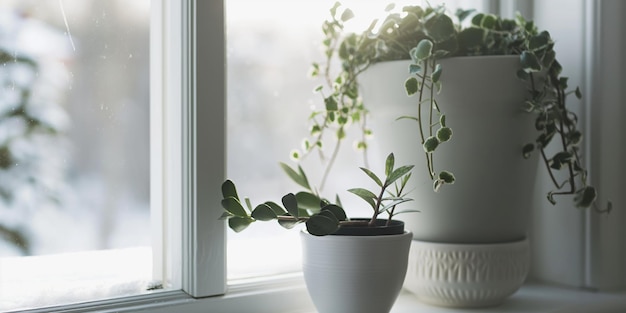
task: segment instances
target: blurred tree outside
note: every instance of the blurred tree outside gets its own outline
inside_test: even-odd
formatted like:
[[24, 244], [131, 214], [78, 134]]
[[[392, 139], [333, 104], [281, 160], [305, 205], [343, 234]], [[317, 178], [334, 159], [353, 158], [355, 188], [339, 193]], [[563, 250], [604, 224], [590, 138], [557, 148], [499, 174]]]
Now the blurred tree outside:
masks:
[[[47, 206], [58, 207], [64, 204], [64, 196], [69, 190], [67, 183], [68, 157], [67, 152], [69, 143], [67, 137], [70, 121], [65, 109], [62, 105], [63, 89], [67, 87], [68, 77], [67, 71], [61, 62], [43, 54], [20, 43], [24, 33], [31, 31], [52, 35], [30, 40], [43, 39], [50, 43], [62, 36], [44, 24], [29, 20], [13, 12], [2, 11], [0, 28], [0, 198], [0, 237], [14, 246], [25, 255], [31, 254], [30, 227], [28, 223], [33, 213], [38, 207]], [[53, 49], [56, 45], [50, 44], [49, 49]]]
[[0, 0], [0, 256], [33, 255], [150, 245], [149, 69], [150, 0], [60, 0]]

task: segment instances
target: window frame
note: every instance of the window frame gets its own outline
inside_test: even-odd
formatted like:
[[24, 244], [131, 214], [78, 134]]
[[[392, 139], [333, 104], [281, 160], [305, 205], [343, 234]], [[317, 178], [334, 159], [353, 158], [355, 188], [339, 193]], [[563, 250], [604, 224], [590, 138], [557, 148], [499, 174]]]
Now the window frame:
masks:
[[[225, 49], [224, 40], [224, 2], [220, 0], [153, 0], [153, 16], [157, 17], [152, 27], [159, 27], [151, 38], [152, 62], [157, 62], [159, 70], [151, 74], [152, 97], [157, 105], [151, 105], [151, 134], [158, 134], [157, 140], [151, 142], [152, 172], [159, 174], [152, 178], [153, 190], [162, 191], [150, 200], [163, 208], [154, 218], [159, 230], [155, 230], [155, 247], [171, 242], [158, 252], [156, 260], [169, 270], [155, 273], [156, 277], [180, 277], [172, 282], [182, 289], [81, 304], [29, 310], [23, 312], [81, 312], [102, 311], [133, 312], [149, 310], [158, 313], [170, 312], [174, 308], [182, 312], [231, 312], [252, 311], [261, 313], [286, 311], [293, 312], [314, 311], [301, 275], [288, 275], [228, 286], [226, 276], [226, 223], [218, 219], [221, 214], [219, 189], [225, 175], [225, 118], [226, 90]], [[575, 230], [587, 239], [579, 244], [589, 265], [601, 262], [607, 249], [618, 247], [622, 258], [626, 249], [623, 239], [608, 247], [599, 244], [603, 234], [596, 230], [599, 224], [598, 217], [586, 215], [588, 232], [579, 224]], [[594, 89], [602, 83], [595, 68], [600, 60], [601, 50], [606, 49], [603, 44], [598, 51], [588, 50], [585, 65], [589, 74], [594, 74], [594, 81], [587, 78], [585, 87], [589, 95], [585, 105], [590, 120], [584, 120], [587, 129], [593, 126], [595, 130], [589, 137], [593, 142], [604, 132], [609, 132], [613, 126], [600, 123], [590, 112], [589, 105]], [[601, 19], [597, 12], [603, 7], [590, 0], [580, 0], [588, 7], [593, 9], [585, 23], [587, 33], [580, 36], [589, 36], [602, 27], [609, 27], [612, 22]], [[486, 6], [502, 11], [532, 13], [535, 1], [516, 1], [514, 5], [485, 0], [494, 5]], [[596, 169], [599, 165], [597, 159], [591, 161], [592, 179], [605, 179], [611, 175]], [[619, 221], [608, 226], [610, 231], [618, 231], [624, 220], [624, 213], [618, 213]], [[601, 274], [587, 267], [587, 281], [592, 284]], [[557, 227], [556, 232], [566, 230], [569, 226], [564, 224]], [[174, 264], [182, 264], [182, 271], [177, 274]], [[174, 255], [171, 260], [165, 255]]]

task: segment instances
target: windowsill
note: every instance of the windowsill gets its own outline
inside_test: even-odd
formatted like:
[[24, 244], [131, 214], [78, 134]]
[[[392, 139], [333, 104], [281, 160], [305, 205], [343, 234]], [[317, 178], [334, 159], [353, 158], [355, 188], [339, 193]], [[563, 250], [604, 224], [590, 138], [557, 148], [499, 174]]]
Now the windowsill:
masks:
[[[475, 309], [457, 309], [432, 306], [419, 302], [414, 295], [406, 291], [402, 292], [394, 307], [390, 313], [473, 313], [477, 312], [494, 313], [610, 313], [626, 312], [626, 293], [602, 293], [558, 287], [544, 284], [527, 284], [516, 293], [499, 306], [491, 308]], [[298, 312], [307, 313], [314, 313], [315, 309], [307, 293], [301, 276], [291, 276], [281, 281], [266, 283], [261, 282], [248, 285], [237, 285], [232, 287], [230, 293], [225, 296], [202, 299], [189, 299], [179, 305], [158, 308], [152, 307], [150, 311], [154, 313], [179, 312], [184, 313], [210, 313], [214, 312], [225, 313], [246, 312], [265, 313], [274, 312], [294, 313]]]
[[[231, 286], [227, 295], [200, 299], [194, 299], [180, 291], [166, 291], [159, 293], [114, 300], [89, 303], [67, 307], [74, 312], [86, 312], [103, 311], [169, 313], [173, 312], [188, 313], [233, 313], [248, 312], [263, 313], [288, 312], [315, 313], [313, 305], [308, 295], [301, 275], [286, 275], [278, 280], [267, 280], [242, 282]], [[498, 307], [475, 310], [468, 310], [436, 307], [419, 302], [413, 294], [403, 291], [390, 313], [472, 313], [476, 312], [497, 313], [582, 313], [592, 312], [597, 313], [626, 312], [626, 292], [616, 293], [602, 293], [557, 287], [544, 284], [527, 284]], [[36, 312], [48, 312], [48, 310], [36, 310]]]
[[152, 271], [152, 256], [150, 247], [75, 252], [51, 255], [0, 258], [0, 311], [21, 310], [97, 300], [114, 298], [133, 295], [150, 294], [151, 292], [147, 290], [151, 283]]
[[[541, 313], [546, 312], [555, 313], [585, 313], [592, 312], [596, 313], [609, 312], [626, 312], [626, 293], [618, 293], [612, 294], [595, 292], [558, 287], [542, 284], [528, 284], [523, 286], [520, 290], [509, 298], [501, 305], [496, 307], [480, 309], [479, 312], [526, 313]], [[422, 312], [435, 313], [451, 313], [476, 312], [476, 310], [468, 310], [438, 307], [425, 304], [420, 302], [411, 294], [407, 292], [403, 292], [397, 301], [391, 313], [418, 313]]]

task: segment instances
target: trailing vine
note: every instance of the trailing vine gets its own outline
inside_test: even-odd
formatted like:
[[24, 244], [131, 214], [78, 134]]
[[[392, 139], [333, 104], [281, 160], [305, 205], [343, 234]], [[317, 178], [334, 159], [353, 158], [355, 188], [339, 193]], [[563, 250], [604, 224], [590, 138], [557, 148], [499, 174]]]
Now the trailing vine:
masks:
[[[566, 105], [567, 96], [582, 97], [580, 89], [568, 90], [568, 78], [561, 76], [562, 67], [556, 58], [554, 42], [547, 31], [539, 31], [534, 22], [525, 20], [519, 13], [515, 19], [505, 19], [492, 14], [477, 13], [472, 10], [459, 10], [454, 14], [448, 14], [444, 6], [433, 7], [405, 6], [399, 13], [392, 4], [386, 7], [387, 16], [380, 21], [374, 20], [367, 29], [360, 33], [343, 33], [345, 23], [354, 16], [350, 9], [339, 10], [341, 4], [337, 3], [330, 10], [331, 18], [323, 23], [325, 56], [324, 66], [314, 62], [312, 76], [324, 78], [333, 93], [323, 95], [323, 86], [317, 89], [323, 96], [326, 109], [312, 112], [311, 117], [313, 124], [309, 135], [314, 139], [305, 141], [305, 155], [315, 150], [321, 151], [323, 136], [334, 131], [337, 142], [325, 169], [322, 188], [350, 124], [358, 124], [364, 139], [357, 144], [366, 156], [367, 144], [365, 138], [373, 132], [366, 126], [367, 107], [359, 96], [358, 76], [372, 64], [388, 61], [406, 59], [413, 60], [408, 70], [410, 77], [404, 82], [407, 95], [417, 95], [418, 116], [402, 116], [398, 119], [411, 119], [419, 123], [419, 137], [426, 156], [426, 166], [435, 191], [456, 181], [453, 172], [436, 168], [436, 153], [438, 147], [453, 138], [453, 125], [448, 125], [443, 109], [433, 96], [442, 89], [440, 78], [443, 71], [438, 61], [444, 58], [459, 56], [498, 55], [518, 55], [521, 61], [517, 76], [530, 85], [528, 99], [519, 104], [527, 111], [535, 115], [535, 128], [539, 134], [533, 143], [520, 143], [521, 156], [528, 158], [533, 151], [538, 151], [554, 186], [546, 195], [551, 204], [556, 203], [555, 196], [573, 195], [575, 206], [582, 208], [592, 207], [598, 212], [611, 212], [611, 203], [602, 209], [596, 205], [597, 190], [588, 183], [587, 172], [582, 161], [580, 147], [582, 133], [577, 127], [578, 118]], [[334, 60], [339, 62], [341, 69], [337, 76], [331, 76], [331, 65]], [[551, 156], [547, 153], [555, 148], [559, 150]], [[559, 183], [559, 175], [566, 175], [565, 179]]]

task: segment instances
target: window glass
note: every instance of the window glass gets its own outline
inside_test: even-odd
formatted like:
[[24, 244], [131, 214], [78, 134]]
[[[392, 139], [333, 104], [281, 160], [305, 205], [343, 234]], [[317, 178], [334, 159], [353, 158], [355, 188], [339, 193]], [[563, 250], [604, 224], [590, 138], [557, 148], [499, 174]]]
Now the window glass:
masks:
[[149, 92], [149, 46], [150, 0], [64, 0], [52, 1], [0, 0], [0, 311], [148, 292], [152, 271], [150, 219]]
[[[228, 154], [227, 175], [237, 185], [240, 196], [248, 196], [254, 205], [266, 200], [279, 201], [284, 194], [301, 190], [280, 170], [279, 161], [295, 166], [289, 157], [291, 151], [299, 148], [308, 131], [307, 119], [313, 107], [323, 107], [322, 97], [312, 91], [322, 82], [308, 78], [311, 63], [324, 61], [321, 41], [323, 41], [322, 22], [330, 18], [330, 8], [335, 4], [335, 0], [290, 1], [286, 0], [227, 0], [226, 5], [227, 19], [228, 121]], [[228, 250], [228, 274], [230, 279], [243, 278], [296, 271], [300, 271], [300, 244], [297, 230], [285, 230], [272, 223], [256, 223], [237, 235], [229, 229]], [[358, 185], [358, 166], [363, 166], [362, 157], [353, 149], [352, 140], [348, 137], [322, 194], [330, 198], [338, 192], [345, 207], [349, 212], [353, 202], [357, 208], [352, 216], [370, 213], [362, 210], [359, 200], [344, 191]], [[347, 0], [341, 2], [343, 6], [352, 9], [356, 17], [346, 24], [347, 31], [359, 31], [366, 28], [372, 19], [383, 16], [387, 2]], [[305, 168], [312, 184], [319, 186], [323, 166], [316, 155], [309, 155], [305, 161]], [[451, 11], [457, 7], [482, 9], [484, 1], [445, 1]], [[415, 5], [417, 1], [395, 1], [398, 8], [404, 5]], [[442, 1], [428, 1], [433, 6]]]

